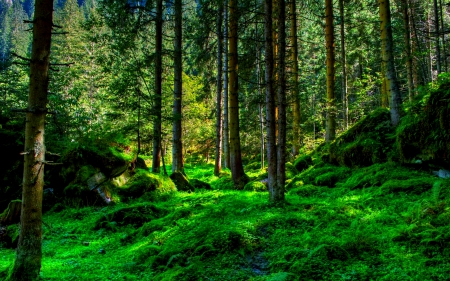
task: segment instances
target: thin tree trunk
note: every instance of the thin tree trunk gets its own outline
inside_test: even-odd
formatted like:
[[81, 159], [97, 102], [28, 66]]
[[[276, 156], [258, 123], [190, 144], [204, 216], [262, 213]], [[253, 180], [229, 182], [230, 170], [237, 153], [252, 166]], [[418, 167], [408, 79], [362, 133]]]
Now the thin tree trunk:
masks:
[[439, 0], [439, 4], [440, 20], [440, 27], [442, 30], [442, 39], [441, 37], [442, 43], [442, 49], [444, 61], [444, 70], [446, 73], [448, 69], [447, 58], [446, 48], [445, 39], [445, 34], [444, 29], [445, 31], [444, 24], [442, 7], [442, 0]]
[[403, 0], [402, 3], [402, 12], [403, 16], [405, 33], [404, 36], [405, 41], [406, 63], [407, 76], [408, 88], [408, 92], [409, 100], [412, 101], [414, 94], [413, 71], [412, 64], [411, 41], [410, 34], [409, 17], [408, 8], [408, 4], [407, 0]]
[[182, 75], [183, 71], [182, 64], [182, 0], [175, 0], [175, 29], [174, 52], [174, 96], [173, 119], [174, 117], [173, 126], [173, 134], [172, 157], [172, 173], [179, 172], [183, 173], [183, 160], [182, 137]]
[[348, 115], [348, 89], [346, 65], [346, 60], [345, 37], [345, 26], [344, 7], [343, 0], [339, 0], [340, 23], [341, 47], [342, 69], [342, 95], [343, 113], [344, 125], [345, 129], [348, 129], [349, 122]]
[[141, 116], [141, 92], [139, 88], [137, 88], [138, 100], [138, 112], [137, 137], [137, 146], [138, 151], [137, 152], [137, 156], [139, 156], [141, 151], [141, 138], [140, 134]]
[[159, 173], [160, 171], [161, 144], [162, 122], [162, 24], [163, 26], [162, 11], [163, 5], [162, 0], [157, 0], [156, 5], [156, 20], [155, 50], [156, 54], [155, 59], [155, 90], [154, 107], [153, 111], [154, 115], [153, 134], [153, 150], [152, 173]]
[[301, 121], [301, 109], [299, 91], [298, 85], [299, 81], [298, 68], [298, 53], [297, 30], [296, 3], [296, 1], [292, 0], [290, 2], [291, 24], [291, 28], [290, 33], [292, 50], [291, 53], [291, 58], [293, 66], [292, 70], [293, 72], [293, 76], [292, 80], [293, 85], [293, 89], [292, 93], [293, 97], [293, 130], [292, 151], [294, 157], [298, 155], [301, 144], [301, 129], [300, 125]]
[[434, 8], [434, 18], [435, 30], [436, 36], [435, 34], [436, 40], [436, 47], [435, 45], [436, 51], [436, 62], [437, 74], [438, 76], [441, 72], [441, 66], [440, 57], [441, 59], [440, 50], [440, 31], [439, 24], [440, 24], [438, 7], [437, 0], [433, 0]]
[[278, 100], [278, 134], [277, 157], [277, 180], [276, 189], [273, 189], [271, 194], [269, 188], [270, 198], [270, 202], [280, 202], [284, 201], [284, 189], [286, 177], [285, 175], [286, 151], [286, 126], [287, 122], [286, 117], [287, 116], [286, 109], [286, 71], [285, 73], [286, 65], [286, 34], [285, 30], [286, 28], [285, 24], [286, 20], [286, 7], [285, 0], [278, 0], [278, 65], [279, 63], [278, 72], [278, 94], [277, 92]]
[[[264, 164], [265, 158], [265, 145], [264, 126], [263, 105], [260, 103], [258, 107], [259, 111], [260, 134], [260, 153], [261, 169], [264, 169], [265, 163]], [[258, 93], [258, 97], [262, 97], [261, 86], [261, 68], [260, 64], [261, 60], [260, 46], [259, 43], [257, 43], [256, 46], [256, 70]], [[258, 24], [256, 21], [255, 26], [255, 30], [256, 34], [255, 36], [257, 41], [258, 42], [259, 39], [258, 34]], [[258, 7], [258, 1], [255, 1], [255, 6]]]
[[325, 140], [327, 143], [335, 139], [336, 129], [336, 110], [335, 85], [335, 63], [334, 38], [333, 9], [332, 0], [325, 0], [325, 27], [326, 39], [327, 61], [327, 101], [326, 133]]
[[241, 156], [239, 125], [239, 101], [238, 97], [239, 93], [238, 76], [238, 6], [238, 0], [229, 0], [229, 15], [230, 19], [229, 24], [230, 35], [229, 42], [229, 50], [230, 54], [229, 63], [229, 113], [230, 153], [230, 166], [234, 184], [237, 189], [242, 189], [246, 181]]
[[229, 42], [228, 37], [228, 24], [229, 20], [228, 11], [228, 0], [224, 0], [224, 18], [225, 22], [224, 27], [224, 46], [223, 81], [223, 113], [223, 150], [224, 168], [230, 168], [230, 162], [229, 139], [229, 104], [228, 77], [228, 46]]
[[223, 77], [222, 68], [222, 57], [223, 49], [222, 42], [223, 44], [222, 31], [222, 25], [223, 7], [222, 3], [219, 3], [217, 19], [217, 23], [216, 24], [218, 40], [217, 53], [217, 97], [216, 136], [215, 166], [214, 173], [217, 177], [219, 175], [221, 170], [222, 154], [222, 106], [222, 75]]
[[49, 63], [51, 39], [53, 10], [53, 0], [36, 0], [33, 24], [33, 36], [32, 51], [30, 63], [30, 78], [28, 104], [26, 119], [24, 157], [24, 167], [22, 193], [21, 226], [16, 258], [8, 280], [34, 280], [38, 279], [41, 266], [42, 254], [42, 204], [44, 177], [45, 154], [46, 150], [44, 140], [45, 118], [47, 111], [47, 96], [49, 80]]
[[397, 82], [395, 70], [393, 51], [393, 45], [390, 10], [389, 0], [379, 0], [380, 17], [381, 25], [381, 38], [382, 58], [386, 63], [386, 88], [388, 91], [390, 98], [390, 106], [391, 122], [393, 126], [397, 126], [400, 122], [401, 98]]
[[267, 150], [268, 174], [269, 200], [272, 200], [273, 189], [276, 188], [277, 180], [277, 165], [276, 132], [275, 101], [274, 80], [274, 76], [273, 69], [274, 71], [273, 31], [272, 25], [273, 25], [272, 15], [273, 9], [272, 4], [272, 0], [264, 0], [265, 22], [265, 72], [266, 94], [266, 118]]

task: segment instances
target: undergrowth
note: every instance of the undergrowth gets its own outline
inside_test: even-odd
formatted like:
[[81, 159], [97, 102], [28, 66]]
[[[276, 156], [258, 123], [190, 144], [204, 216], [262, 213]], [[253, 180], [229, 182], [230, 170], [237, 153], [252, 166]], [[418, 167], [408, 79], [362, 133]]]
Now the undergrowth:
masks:
[[[447, 246], [450, 241], [450, 181], [393, 164], [385, 163], [357, 169], [323, 165], [306, 169], [292, 179], [286, 197], [288, 204], [282, 207], [269, 206], [267, 192], [235, 191], [227, 170], [219, 177], [214, 176], [212, 165], [187, 167], [186, 172], [190, 179], [197, 179], [211, 184], [211, 190], [198, 189], [194, 192], [173, 192], [138, 198], [107, 207], [55, 208], [44, 216], [42, 280], [447, 280], [450, 272], [450, 251]], [[15, 251], [1, 248], [0, 253], [0, 272], [4, 271], [13, 261]], [[245, 171], [254, 181], [263, 178], [265, 170], [256, 169]]]

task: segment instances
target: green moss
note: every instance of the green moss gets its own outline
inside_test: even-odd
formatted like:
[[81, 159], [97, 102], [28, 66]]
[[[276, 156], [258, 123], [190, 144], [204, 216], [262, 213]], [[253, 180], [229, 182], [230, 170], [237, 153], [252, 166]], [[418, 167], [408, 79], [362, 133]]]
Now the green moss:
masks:
[[126, 184], [117, 188], [118, 195], [127, 198], [137, 198], [143, 195], [148, 192], [153, 192], [162, 193], [176, 191], [176, 187], [170, 178], [157, 174], [152, 173], [147, 170], [143, 169], [135, 169], [135, 174], [128, 180]]
[[257, 181], [252, 181], [248, 183], [244, 186], [244, 190], [249, 191], [262, 192], [266, 192], [267, 190], [267, 186], [263, 183], [261, 181], [255, 180]]
[[434, 179], [430, 178], [415, 178], [413, 179], [401, 179], [403, 180], [392, 179], [385, 182], [381, 185], [381, 189], [385, 192], [403, 192], [416, 194], [420, 194], [431, 189], [435, 181]]
[[293, 164], [297, 171], [301, 172], [303, 171], [313, 164], [312, 158], [310, 154], [309, 154], [298, 157], [295, 161], [294, 164]]

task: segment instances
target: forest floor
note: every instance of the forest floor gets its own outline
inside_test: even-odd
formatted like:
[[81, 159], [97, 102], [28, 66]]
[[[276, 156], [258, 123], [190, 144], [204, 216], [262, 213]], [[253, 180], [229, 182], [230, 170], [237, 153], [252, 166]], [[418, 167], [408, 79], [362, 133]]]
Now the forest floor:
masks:
[[[187, 167], [187, 176], [209, 182], [213, 189], [161, 194], [151, 201], [139, 199], [106, 207], [55, 208], [44, 215], [43, 256], [41, 280], [317, 280], [450, 280], [450, 180], [442, 180], [427, 172], [415, 171], [390, 162], [365, 168], [353, 169], [332, 166], [312, 167], [291, 179], [284, 206], [269, 206], [267, 192], [233, 191], [228, 177], [217, 178], [213, 174], [213, 165]], [[15, 250], [0, 248], [0, 273], [13, 263]], [[257, 177], [261, 170], [246, 170], [249, 177]]]

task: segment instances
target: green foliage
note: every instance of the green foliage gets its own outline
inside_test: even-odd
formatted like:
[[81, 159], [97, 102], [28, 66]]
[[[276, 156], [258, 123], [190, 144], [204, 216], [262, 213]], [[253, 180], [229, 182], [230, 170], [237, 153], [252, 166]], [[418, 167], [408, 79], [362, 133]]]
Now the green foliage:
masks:
[[245, 185], [243, 190], [249, 191], [262, 192], [266, 192], [267, 190], [267, 185], [262, 182], [258, 180], [254, 181], [252, 181], [248, 183]]
[[171, 179], [162, 175], [152, 173], [145, 169], [141, 169], [137, 168], [134, 175], [127, 181], [125, 185], [117, 187], [117, 191], [120, 196], [122, 196], [123, 200], [128, 200], [134, 198], [138, 198], [144, 195], [148, 192], [155, 192], [158, 194], [169, 192], [172, 192], [177, 190], [174, 184]]

